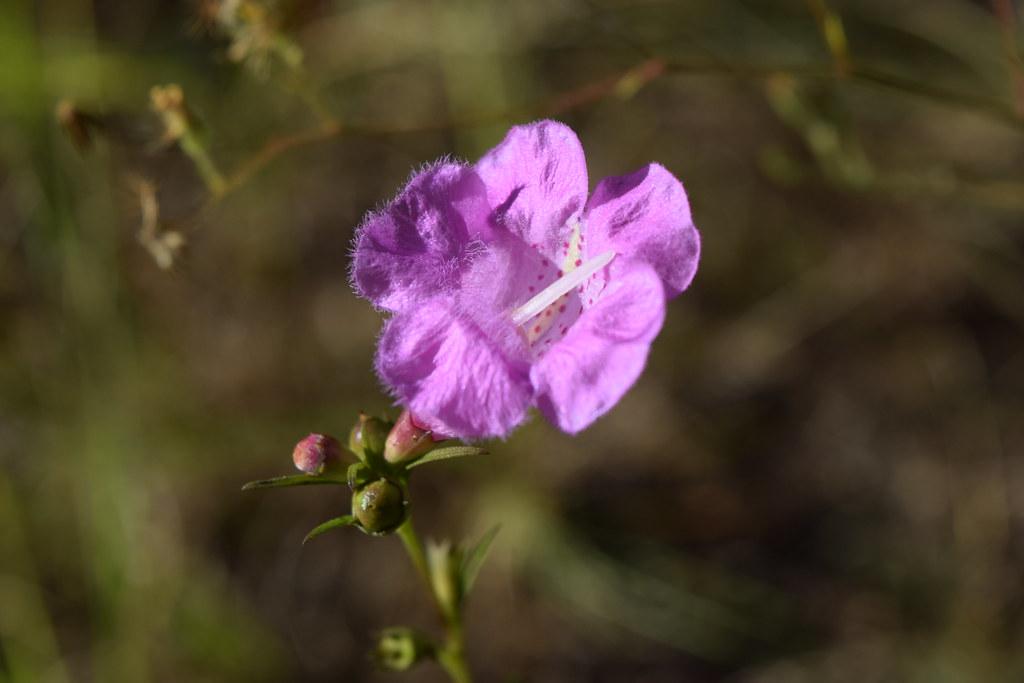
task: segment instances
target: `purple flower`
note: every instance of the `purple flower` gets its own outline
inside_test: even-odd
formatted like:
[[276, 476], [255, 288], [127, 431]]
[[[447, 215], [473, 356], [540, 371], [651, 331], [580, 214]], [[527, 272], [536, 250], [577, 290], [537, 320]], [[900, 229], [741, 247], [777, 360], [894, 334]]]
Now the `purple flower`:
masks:
[[504, 436], [525, 420], [532, 405], [566, 433], [578, 433], [615, 405], [642, 372], [651, 343], [663, 324], [666, 300], [685, 290], [696, 272], [700, 244], [682, 184], [662, 166], [652, 163], [631, 174], [601, 180], [588, 200], [588, 180], [583, 150], [574, 132], [559, 122], [543, 121], [511, 129], [504, 141], [471, 166], [442, 160], [416, 173], [393, 201], [364, 220], [355, 237], [352, 283], [358, 293], [392, 316], [385, 324], [376, 359], [377, 373], [401, 403], [434, 431], [464, 439]]

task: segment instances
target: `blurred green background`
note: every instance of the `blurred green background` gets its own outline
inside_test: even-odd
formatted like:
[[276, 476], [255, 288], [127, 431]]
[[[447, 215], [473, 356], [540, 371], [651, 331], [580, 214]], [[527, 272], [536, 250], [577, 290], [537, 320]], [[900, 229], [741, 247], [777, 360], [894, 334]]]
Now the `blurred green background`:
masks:
[[[434, 629], [432, 610], [397, 541], [338, 532], [301, 547], [304, 532], [347, 506], [346, 495], [318, 488], [242, 494], [241, 482], [290, 471], [290, 447], [309, 430], [345, 434], [359, 410], [389, 410], [370, 367], [380, 317], [346, 285], [349, 241], [362, 215], [393, 195], [413, 168], [444, 154], [475, 160], [513, 124], [554, 115], [576, 129], [587, 151], [592, 182], [657, 159], [684, 180], [704, 242], [701, 268], [691, 290], [673, 302], [643, 378], [614, 411], [576, 439], [535, 420], [483, 459], [426, 467], [413, 492], [420, 528], [430, 537], [475, 535], [497, 520], [505, 524], [468, 607], [469, 655], [481, 681], [951, 682], [1024, 680], [1024, 117], [1024, 75], [1014, 1], [622, 0], [172, 2], [168, 0], [5, 0], [0, 6], [0, 679], [7, 681], [389, 681], [367, 659], [374, 630], [401, 623]], [[180, 83], [201, 141], [229, 190], [212, 194], [149, 102], [151, 86]], [[408, 681], [440, 681], [439, 670], [423, 666]]]

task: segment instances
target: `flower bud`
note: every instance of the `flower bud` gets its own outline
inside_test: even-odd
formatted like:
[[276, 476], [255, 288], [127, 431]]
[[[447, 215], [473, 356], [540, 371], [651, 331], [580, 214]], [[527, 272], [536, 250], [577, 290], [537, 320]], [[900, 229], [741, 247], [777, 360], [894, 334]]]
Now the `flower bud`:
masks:
[[407, 512], [407, 502], [400, 486], [386, 479], [378, 479], [356, 491], [352, 498], [352, 513], [363, 529], [369, 533], [379, 535], [390, 533], [404, 522]]
[[182, 88], [176, 84], [170, 84], [166, 86], [153, 86], [150, 91], [150, 96], [152, 109], [161, 116], [165, 127], [165, 141], [178, 141], [191, 129], [195, 127], [195, 120], [186, 103]]
[[342, 459], [340, 443], [333, 437], [321, 434], [311, 433], [297, 444], [293, 451], [293, 460], [297, 469], [311, 475], [319, 475], [339, 464]]
[[384, 450], [385, 441], [391, 425], [387, 422], [378, 418], [369, 416], [364, 413], [360, 413], [359, 420], [350, 433], [349, 448], [361, 458], [365, 460], [368, 452], [372, 454], [381, 454]]
[[374, 658], [378, 665], [387, 670], [396, 671], [405, 671], [411, 668], [420, 661], [434, 656], [434, 646], [425, 638], [411, 629], [402, 627], [388, 628], [381, 632], [374, 654]]
[[461, 550], [447, 541], [429, 542], [426, 549], [427, 560], [430, 570], [431, 583], [438, 601], [446, 612], [450, 614], [457, 613], [462, 598], [461, 589], [460, 573], [462, 564]]
[[432, 436], [432, 432], [416, 423], [415, 419], [409, 410], [405, 408], [391, 430], [385, 442], [384, 459], [393, 464], [409, 462], [423, 455], [432, 449], [435, 442]]

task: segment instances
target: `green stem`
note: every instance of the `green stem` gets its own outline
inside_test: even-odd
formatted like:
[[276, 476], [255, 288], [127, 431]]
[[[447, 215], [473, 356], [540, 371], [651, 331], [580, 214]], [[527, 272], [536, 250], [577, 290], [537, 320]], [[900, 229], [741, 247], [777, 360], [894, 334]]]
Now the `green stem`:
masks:
[[415, 568], [425, 582], [432, 596], [436, 599], [424, 548], [413, 526], [411, 514], [408, 519], [397, 529], [396, 533], [401, 540]]
[[226, 188], [226, 183], [224, 177], [217, 168], [204, 145], [195, 132], [187, 128], [182, 134], [179, 141], [181, 148], [193, 162], [197, 171], [211, 193], [217, 197], [223, 194]]
[[445, 626], [446, 636], [444, 644], [437, 650], [437, 661], [454, 683], [472, 683], [472, 678], [465, 657], [461, 612], [456, 605], [447, 605], [436, 589], [431, 570], [423, 544], [415, 530], [411, 516], [399, 528], [396, 533], [402, 541], [412, 563], [425, 583]]
[[457, 618], [446, 622], [447, 636], [445, 644], [437, 653], [438, 662], [445, 670], [454, 683], [472, 683], [471, 674], [465, 659], [461, 620]]

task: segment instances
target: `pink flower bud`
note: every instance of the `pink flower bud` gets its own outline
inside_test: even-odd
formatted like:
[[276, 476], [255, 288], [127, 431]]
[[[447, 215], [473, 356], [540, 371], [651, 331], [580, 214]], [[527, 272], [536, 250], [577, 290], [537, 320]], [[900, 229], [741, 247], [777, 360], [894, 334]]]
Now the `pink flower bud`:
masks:
[[341, 462], [341, 447], [339, 442], [333, 437], [321, 434], [311, 433], [297, 444], [293, 451], [293, 460], [296, 468], [307, 474], [314, 475], [319, 475], [332, 466]]
[[431, 431], [418, 424], [409, 410], [405, 408], [391, 430], [385, 442], [384, 456], [387, 461], [394, 464], [408, 462], [415, 459], [431, 450], [434, 446], [435, 440]]

